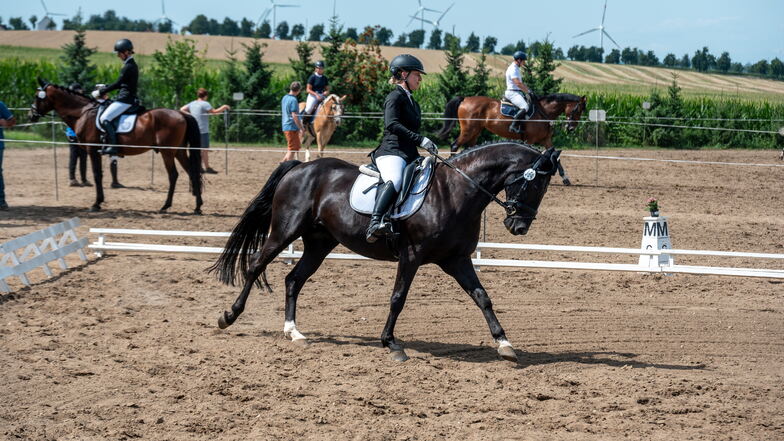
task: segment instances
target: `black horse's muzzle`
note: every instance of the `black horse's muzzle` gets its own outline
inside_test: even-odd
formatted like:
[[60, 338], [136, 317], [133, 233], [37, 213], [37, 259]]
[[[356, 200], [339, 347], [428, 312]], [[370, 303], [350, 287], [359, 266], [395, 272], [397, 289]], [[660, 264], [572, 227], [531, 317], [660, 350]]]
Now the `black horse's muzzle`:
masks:
[[533, 220], [533, 218], [529, 218], [517, 216], [509, 216], [504, 219], [503, 223], [506, 228], [511, 234], [516, 235], [525, 235], [528, 231]]

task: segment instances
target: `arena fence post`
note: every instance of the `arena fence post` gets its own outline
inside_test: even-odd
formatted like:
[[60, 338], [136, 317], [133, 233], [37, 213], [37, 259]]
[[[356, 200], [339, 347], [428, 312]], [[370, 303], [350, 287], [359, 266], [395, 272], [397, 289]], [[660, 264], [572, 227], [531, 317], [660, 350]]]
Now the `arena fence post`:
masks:
[[53, 158], [54, 168], [54, 173], [55, 193], [55, 197], [56, 201], [59, 201], [59, 188], [57, 168], [58, 168], [57, 160], [57, 156], [55, 134], [55, 128], [56, 122], [54, 118], [54, 114], [50, 115], [50, 120], [52, 143]]
[[229, 120], [229, 113], [227, 110], [224, 114], [224, 135], [225, 151], [224, 149], [225, 156], [225, 160], [224, 169], [226, 174], [228, 175], [228, 146], [229, 146], [228, 142]]

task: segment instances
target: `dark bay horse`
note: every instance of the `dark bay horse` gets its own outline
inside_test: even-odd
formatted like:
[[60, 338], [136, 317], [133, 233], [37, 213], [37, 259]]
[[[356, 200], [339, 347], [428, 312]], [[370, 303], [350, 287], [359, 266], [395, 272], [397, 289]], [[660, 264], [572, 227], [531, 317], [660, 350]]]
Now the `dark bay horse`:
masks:
[[[180, 147], [191, 146], [188, 150], [163, 148], [158, 150], [165, 165], [169, 180], [169, 188], [167, 198], [160, 212], [165, 212], [171, 205], [178, 175], [175, 160], [179, 162], [190, 178], [191, 191], [197, 200], [194, 213], [201, 214], [202, 198], [202, 188], [200, 134], [195, 117], [176, 110], [159, 108], [146, 111], [138, 116], [134, 130], [130, 133], [117, 135], [118, 143], [127, 145], [119, 148], [119, 155], [124, 156], [138, 155], [147, 152], [151, 148], [125, 146], [168, 146]], [[39, 79], [40, 86], [30, 110], [30, 119], [34, 122], [52, 110], [57, 113], [64, 122], [76, 132], [79, 143], [96, 144], [80, 146], [88, 151], [91, 161], [96, 191], [96, 199], [90, 211], [99, 211], [104, 200], [102, 181], [102, 164], [100, 151], [101, 135], [95, 124], [98, 103], [90, 97], [72, 91], [64, 87], [48, 83]]]
[[[509, 139], [520, 140], [529, 144], [541, 145], [547, 148], [552, 147], [552, 140], [554, 129], [552, 121], [562, 115], [567, 116], [566, 129], [571, 132], [575, 129], [586, 107], [586, 97], [563, 93], [554, 93], [535, 99], [536, 111], [530, 120], [523, 123], [524, 130], [522, 134], [509, 131], [513, 118], [500, 114], [500, 100], [482, 96], [463, 97], [457, 96], [448, 102], [445, 109], [443, 125], [437, 135], [439, 139], [445, 140], [459, 119], [460, 134], [451, 145], [451, 151], [455, 152], [461, 147], [474, 146], [482, 130], [486, 129], [499, 136]], [[565, 184], [569, 185], [569, 181], [562, 168], [558, 170], [563, 178]]]
[[[410, 286], [419, 267], [424, 264], [435, 264], [457, 281], [482, 311], [503, 358], [514, 361], [517, 357], [493, 311], [491, 302], [474, 269], [471, 256], [478, 242], [483, 209], [494, 200], [506, 209], [505, 228], [515, 236], [527, 233], [549, 184], [551, 176], [556, 172], [560, 152], [551, 148], [543, 153], [529, 146], [510, 142], [475, 147], [451, 158], [448, 164], [462, 171], [467, 177], [444, 164], [439, 164], [421, 210], [396, 225], [400, 235], [394, 246], [382, 241], [371, 244], [364, 238], [370, 216], [356, 213], [350, 206], [348, 199], [351, 187], [359, 172], [357, 166], [335, 158], [325, 158], [306, 163], [291, 161], [281, 164], [271, 175], [259, 194], [252, 200], [232, 232], [223, 253], [211, 268], [224, 283], [233, 285], [240, 277], [244, 287], [231, 308], [220, 316], [218, 324], [222, 329], [232, 324], [243, 312], [251, 288], [260, 276], [271, 293], [264, 272], [268, 264], [295, 239], [302, 237], [304, 248], [302, 257], [286, 277], [284, 334], [300, 344], [307, 341], [296, 327], [296, 304], [300, 289], [339, 243], [359, 254], [370, 258], [398, 262], [388, 319], [381, 335], [381, 343], [391, 351], [392, 360], [403, 361], [407, 359], [402, 345], [394, 336], [395, 323], [404, 306]], [[507, 201], [502, 203], [495, 195], [505, 189]]]

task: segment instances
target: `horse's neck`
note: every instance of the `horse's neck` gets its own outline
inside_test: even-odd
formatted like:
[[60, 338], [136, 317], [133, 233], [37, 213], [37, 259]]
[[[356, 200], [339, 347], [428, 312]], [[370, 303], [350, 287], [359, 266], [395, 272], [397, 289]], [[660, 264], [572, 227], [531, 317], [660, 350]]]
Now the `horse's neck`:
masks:
[[[535, 154], [532, 150], [529, 154], [523, 151], [524, 147], [514, 144], [506, 144], [502, 145], [493, 145], [485, 147], [480, 147], [474, 152], [469, 151], [466, 156], [455, 161], [454, 165], [465, 172], [473, 179], [493, 194], [500, 192], [506, 179], [511, 172], [522, 168], [526, 164], [533, 161]], [[464, 178], [460, 176], [460, 179], [470, 185]]]
[[73, 99], [71, 102], [55, 105], [54, 110], [69, 126], [73, 127], [78, 119], [88, 111], [92, 103], [80, 103]]
[[548, 102], [545, 104], [541, 104], [544, 99], [539, 101], [539, 108], [542, 113], [549, 119], [554, 119], [558, 116], [564, 113], [567, 104], [566, 102], [556, 101]]

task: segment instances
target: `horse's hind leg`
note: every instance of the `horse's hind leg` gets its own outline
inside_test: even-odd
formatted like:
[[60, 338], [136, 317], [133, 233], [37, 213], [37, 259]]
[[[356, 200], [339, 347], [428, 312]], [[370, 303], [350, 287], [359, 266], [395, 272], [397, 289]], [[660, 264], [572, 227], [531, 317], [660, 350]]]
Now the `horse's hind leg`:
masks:
[[469, 256], [461, 256], [438, 264], [446, 273], [452, 276], [469, 295], [481, 310], [488, 324], [492, 336], [499, 345], [498, 352], [501, 357], [509, 361], [517, 361], [517, 356], [511, 344], [506, 338], [505, 333], [498, 320], [493, 310], [491, 300], [479, 280]]
[[[194, 184], [194, 178], [189, 170], [190, 166], [188, 162], [188, 155], [185, 150], [176, 150], [175, 156], [177, 160], [185, 171], [189, 178], [191, 182], [192, 188]], [[196, 200], [196, 206], [193, 212], [198, 215], [202, 214], [201, 208], [200, 208], [203, 204], [201, 193], [200, 193], [195, 196]], [[197, 180], [201, 178], [196, 177]], [[201, 167], [201, 164], [198, 165]]]
[[569, 186], [571, 185], [571, 181], [565, 170], [559, 160], [557, 166], [558, 172], [560, 176], [562, 179], [562, 181], [565, 186]]
[[165, 213], [167, 209], [171, 207], [176, 184], [178, 177], [178, 173], [174, 161], [174, 155], [166, 151], [162, 151], [161, 154], [167, 173], [169, 180], [169, 187], [166, 201], [162, 208], [158, 211], [161, 213]]
[[260, 250], [252, 255], [249, 260], [248, 269], [244, 275], [245, 279], [242, 291], [231, 307], [231, 311], [225, 311], [219, 319], [218, 324], [219, 328], [224, 329], [234, 323], [244, 310], [251, 289], [261, 274], [265, 271], [268, 264], [285, 248], [295, 239], [293, 237], [290, 241], [276, 242], [266, 241]]
[[307, 235], [303, 237], [304, 247], [303, 254], [299, 261], [286, 277], [286, 289], [285, 310], [284, 335], [296, 343], [303, 344], [307, 342], [307, 338], [298, 331], [296, 324], [296, 307], [298, 296], [307, 279], [314, 274], [330, 251], [339, 243], [327, 233]]

